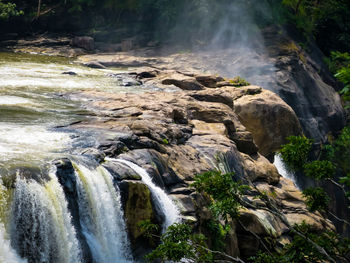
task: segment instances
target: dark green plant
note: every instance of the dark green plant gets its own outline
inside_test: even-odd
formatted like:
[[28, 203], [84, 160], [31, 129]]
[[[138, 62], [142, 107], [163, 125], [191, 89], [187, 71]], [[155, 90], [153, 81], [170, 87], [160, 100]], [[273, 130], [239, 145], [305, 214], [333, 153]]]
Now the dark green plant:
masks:
[[23, 11], [21, 11], [17, 10], [17, 7], [15, 3], [13, 3], [9, 2], [5, 3], [1, 0], [0, 1], [0, 20], [7, 20], [11, 17], [16, 16], [23, 15]]
[[335, 165], [331, 162], [327, 160], [323, 160], [321, 161], [317, 160], [312, 162], [311, 162], [304, 165], [304, 172], [306, 176], [317, 179], [317, 180], [333, 178], [333, 177], [335, 173]]
[[256, 256], [251, 258], [249, 262], [256, 263], [288, 263], [286, 262], [299, 263], [328, 262], [328, 261], [324, 254], [320, 253], [310, 241], [310, 240], [324, 249], [328, 255], [335, 259], [336, 262], [342, 262], [336, 259], [340, 260], [346, 256], [347, 256], [350, 250], [350, 240], [339, 236], [336, 232], [328, 231], [315, 232], [311, 226], [303, 222], [302, 224], [295, 225], [294, 228], [299, 234], [295, 232], [290, 243], [284, 246], [282, 250], [278, 253], [269, 254], [265, 252], [259, 252]]
[[[161, 243], [157, 246], [158, 247], [146, 256], [146, 260], [149, 262], [153, 262], [155, 260], [161, 260], [161, 262], [169, 261], [173, 261], [178, 262], [183, 259], [191, 260], [195, 262], [200, 262], [207, 263], [212, 262], [213, 256], [211, 252], [207, 247], [205, 243], [205, 237], [200, 234], [193, 234], [190, 226], [186, 224], [175, 223], [168, 228], [164, 234], [160, 237]], [[146, 233], [148, 233], [148, 236], [154, 235], [153, 232], [155, 228], [148, 222], [140, 225], [143, 226], [142, 230]]]
[[280, 151], [281, 156], [288, 168], [294, 171], [298, 171], [302, 169], [308, 159], [309, 153], [311, 149], [312, 145], [312, 140], [309, 139], [304, 136], [290, 136], [286, 139], [290, 142], [282, 146], [282, 147]]
[[343, 174], [347, 174], [350, 173], [350, 127], [348, 126], [343, 129], [341, 133], [335, 141], [334, 143], [335, 153], [335, 158], [334, 160], [339, 168], [340, 168]]
[[222, 174], [219, 170], [214, 170], [195, 176], [195, 182], [191, 185], [200, 193], [204, 193], [208, 195], [212, 198], [212, 202], [210, 207], [213, 212], [218, 218], [221, 217], [227, 221], [228, 215], [234, 218], [238, 217], [239, 213], [239, 209], [241, 206], [240, 201], [245, 191], [246, 191], [250, 188], [246, 185], [243, 185], [239, 182], [235, 182], [232, 178], [233, 174]]
[[306, 202], [305, 202], [308, 208], [311, 212], [318, 211], [327, 211], [328, 209], [328, 205], [330, 201], [329, 197], [323, 189], [319, 187], [314, 188], [310, 187], [311, 188], [307, 188], [302, 192], [304, 197], [306, 198]]

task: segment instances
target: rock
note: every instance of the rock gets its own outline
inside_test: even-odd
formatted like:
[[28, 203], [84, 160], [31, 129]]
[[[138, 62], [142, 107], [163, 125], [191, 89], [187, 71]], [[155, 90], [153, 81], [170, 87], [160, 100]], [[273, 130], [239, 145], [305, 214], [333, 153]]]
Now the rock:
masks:
[[62, 72], [62, 74], [67, 75], [75, 76], [78, 74], [72, 71], [68, 71], [66, 72]]
[[82, 227], [80, 221], [79, 206], [78, 201], [77, 184], [76, 180], [75, 171], [73, 167], [72, 163], [69, 159], [65, 158], [65, 159], [56, 160], [52, 163], [57, 167], [56, 175], [60, 184], [62, 185], [65, 196], [68, 203], [68, 209], [70, 212], [72, 219], [72, 224], [73, 224], [77, 234], [77, 237], [81, 246], [82, 252], [82, 256], [85, 262], [92, 262], [92, 255], [89, 247], [85, 237], [82, 232]]
[[250, 156], [245, 154], [240, 154], [242, 155], [244, 160], [243, 165], [246, 172], [251, 181], [253, 181], [262, 180], [268, 182], [270, 184], [276, 184], [279, 182], [280, 176], [275, 166], [269, 162], [266, 158], [259, 154], [253, 155]]
[[104, 69], [106, 69], [106, 67], [102, 64], [96, 61], [93, 61], [89, 62], [83, 63], [83, 65], [91, 68]]
[[141, 231], [138, 225], [141, 221], [148, 220], [153, 223], [158, 224], [162, 221], [162, 215], [157, 215], [153, 205], [151, 193], [145, 184], [135, 181], [123, 180], [119, 185], [121, 193], [122, 199], [122, 203], [124, 210], [124, 214], [131, 244], [133, 254], [135, 258], [139, 258], [143, 255], [148, 251], [153, 248], [152, 244], [143, 235], [144, 232]]
[[77, 36], [72, 39], [70, 44], [73, 46], [77, 47], [82, 48], [88, 51], [93, 51], [94, 49], [94, 39], [92, 37], [86, 36]]
[[198, 75], [194, 77], [196, 78], [196, 80], [201, 84], [206, 87], [211, 88], [215, 88], [217, 83], [224, 80], [222, 77], [211, 75]]
[[244, 131], [246, 132], [237, 132], [232, 135], [231, 136], [232, 140], [236, 143], [238, 150], [242, 152], [250, 155], [255, 154], [258, 152], [258, 148], [255, 143], [253, 139], [252, 133]]
[[235, 110], [241, 122], [252, 134], [255, 142], [258, 146], [259, 152], [265, 156], [271, 155], [271, 154], [280, 149], [281, 145], [286, 143], [286, 138], [291, 135], [300, 135], [302, 132], [298, 119], [291, 107], [289, 106], [275, 94], [264, 89], [261, 93], [254, 95], [245, 95], [235, 100]]
[[174, 74], [162, 80], [162, 84], [167, 85], [174, 85], [178, 87], [183, 90], [201, 90], [205, 88], [193, 77], [188, 77], [184, 75], [178, 74]]
[[120, 163], [109, 161], [107, 163], [106, 161], [103, 165], [112, 175], [116, 181], [129, 180], [141, 180], [141, 176], [139, 175], [133, 170], [127, 166]]

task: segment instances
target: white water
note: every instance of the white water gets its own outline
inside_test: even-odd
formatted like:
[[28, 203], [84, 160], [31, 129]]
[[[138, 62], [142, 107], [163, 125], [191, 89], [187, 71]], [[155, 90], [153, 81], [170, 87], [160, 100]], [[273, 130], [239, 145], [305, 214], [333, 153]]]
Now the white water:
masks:
[[27, 261], [19, 257], [16, 251], [11, 247], [10, 242], [7, 238], [6, 235], [6, 231], [2, 223], [0, 223], [0, 262], [3, 263], [26, 263]]
[[81, 253], [75, 230], [71, 222], [71, 217], [67, 207], [67, 203], [62, 188], [55, 175], [54, 170], [49, 173], [50, 180], [42, 185], [32, 179], [28, 180], [21, 178], [21, 175], [17, 175], [15, 192], [12, 204], [12, 210], [10, 230], [11, 238], [11, 242], [14, 247], [18, 251], [31, 261], [38, 262], [77, 263], [81, 262]]
[[90, 248], [94, 260], [99, 263], [122, 263], [133, 262], [129, 248], [129, 242], [127, 237], [126, 226], [123, 217], [119, 193], [114, 187], [111, 174], [104, 168], [100, 166], [95, 169], [91, 169], [82, 165], [74, 164], [77, 178], [78, 198], [80, 219], [84, 235]]
[[293, 181], [294, 185], [298, 188], [299, 188], [297, 185], [295, 176], [293, 172], [289, 171], [282, 158], [280, 154], [275, 154], [274, 159], [274, 163], [273, 163], [276, 167], [280, 175], [282, 175], [282, 177], [286, 178], [292, 181]]
[[163, 232], [171, 225], [177, 222], [180, 222], [180, 214], [179, 210], [175, 204], [165, 192], [164, 190], [159, 187], [155, 185], [151, 178], [145, 169], [144, 169], [132, 162], [120, 159], [116, 159], [106, 158], [106, 160], [119, 162], [126, 165], [136, 172], [137, 174], [141, 176], [143, 182], [148, 186], [156, 201], [159, 207], [163, 213], [165, 217], [165, 221], [163, 224]]

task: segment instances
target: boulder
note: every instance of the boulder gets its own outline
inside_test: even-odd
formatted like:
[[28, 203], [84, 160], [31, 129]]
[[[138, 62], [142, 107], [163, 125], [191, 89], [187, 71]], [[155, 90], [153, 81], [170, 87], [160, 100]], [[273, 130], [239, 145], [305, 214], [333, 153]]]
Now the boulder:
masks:
[[86, 36], [77, 36], [72, 39], [70, 44], [73, 46], [77, 47], [82, 48], [88, 51], [93, 51], [94, 49], [94, 39], [92, 37]]
[[162, 221], [162, 215], [157, 215], [153, 203], [151, 193], [147, 186], [141, 182], [128, 180], [124, 180], [119, 184], [120, 192], [121, 190], [122, 203], [125, 219], [133, 254], [137, 258], [139, 258], [152, 248], [152, 244], [143, 236], [144, 232], [142, 232], [138, 224], [143, 221], [148, 220], [153, 223], [158, 224]]
[[259, 152], [265, 156], [269, 156], [279, 149], [282, 144], [286, 143], [286, 137], [293, 135], [298, 135], [302, 134], [301, 126], [296, 115], [291, 107], [287, 105], [284, 101], [271, 91], [263, 90], [261, 93], [253, 95], [246, 95], [239, 98], [234, 101], [235, 105], [235, 110], [241, 122], [252, 134], [255, 142], [259, 148]]
[[167, 85], [174, 85], [177, 87], [178, 87], [183, 90], [203, 90], [204, 88], [195, 78], [186, 76], [181, 74], [174, 74], [167, 77], [162, 80], [162, 84]]

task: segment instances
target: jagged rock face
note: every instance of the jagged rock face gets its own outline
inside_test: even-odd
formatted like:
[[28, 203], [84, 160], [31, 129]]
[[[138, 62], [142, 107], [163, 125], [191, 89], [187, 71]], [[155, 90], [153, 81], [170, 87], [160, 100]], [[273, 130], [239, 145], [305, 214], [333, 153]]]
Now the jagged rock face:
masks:
[[[204, 86], [202, 90], [182, 90], [182, 84], [174, 83], [181, 89], [171, 92], [150, 92], [142, 94], [115, 94], [92, 91], [88, 91], [78, 95], [90, 100], [87, 107], [96, 113], [96, 118], [71, 125], [76, 129], [96, 129], [108, 131], [108, 141], [102, 139], [98, 148], [108, 156], [121, 158], [136, 163], [147, 171], [157, 185], [166, 190], [171, 197], [177, 201], [183, 219], [197, 230], [211, 236], [206, 229], [206, 223], [211, 217], [210, 211], [204, 206], [208, 202], [189, 186], [196, 175], [209, 170], [221, 168], [227, 172], [234, 171], [234, 178], [250, 184], [265, 193], [273, 195], [273, 203], [284, 215], [287, 221], [283, 221], [276, 215], [267, 211], [265, 203], [256, 198], [256, 191], [246, 196], [252, 202], [259, 205], [259, 209], [243, 209], [240, 222], [233, 221], [231, 233], [227, 240], [227, 251], [232, 255], [248, 258], [261, 248], [256, 236], [276, 238], [281, 244], [288, 240], [288, 226], [304, 220], [312, 225], [316, 231], [327, 228], [332, 228], [332, 224], [319, 214], [312, 214], [307, 211], [302, 195], [289, 180], [280, 177], [275, 166], [258, 151], [260, 146], [267, 154], [276, 150], [284, 140], [277, 136], [277, 131], [286, 135], [300, 132], [300, 126], [292, 109], [274, 94], [255, 86], [239, 87], [229, 86], [217, 87], [220, 78], [202, 76], [198, 81]], [[161, 221], [159, 214], [153, 206], [150, 193], [136, 175], [126, 169], [107, 164], [106, 168], [112, 173], [116, 182], [120, 184], [130, 236], [134, 243], [134, 250], [139, 256], [140, 236], [136, 229], [136, 220], [141, 218]], [[151, 71], [148, 75], [143, 69], [143, 85], [151, 84], [163, 87], [162, 80], [174, 72]], [[254, 110], [258, 111], [257, 116], [263, 120], [255, 127]], [[271, 138], [269, 133], [276, 134], [276, 141], [272, 140], [270, 144], [265, 142]], [[268, 124], [271, 113], [274, 126]], [[250, 132], [242, 123], [252, 127]], [[264, 141], [260, 136], [268, 136]], [[191, 79], [197, 80], [194, 74]], [[187, 74], [184, 78], [188, 82]]]

